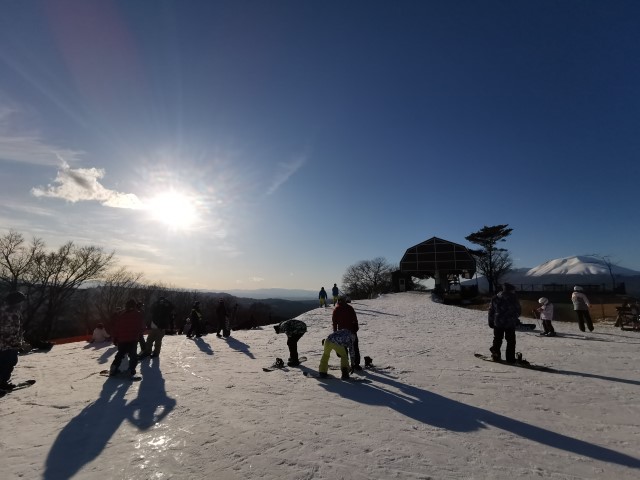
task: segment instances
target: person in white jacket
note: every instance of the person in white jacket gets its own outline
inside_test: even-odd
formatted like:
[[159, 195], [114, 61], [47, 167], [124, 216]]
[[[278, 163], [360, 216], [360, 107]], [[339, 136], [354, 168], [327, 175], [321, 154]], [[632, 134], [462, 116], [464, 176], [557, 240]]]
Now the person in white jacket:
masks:
[[90, 342], [91, 343], [99, 342], [98, 343], [106, 341], [111, 339], [110, 335], [107, 332], [103, 324], [99, 322], [94, 330]]
[[552, 325], [554, 306], [546, 297], [541, 297], [537, 302], [541, 305], [536, 310], [539, 314], [542, 321], [543, 328], [543, 332], [540, 333], [541, 336], [556, 336], [555, 330]]
[[572, 293], [571, 300], [578, 319], [579, 329], [583, 332], [585, 332], [585, 323], [591, 333], [594, 329], [592, 321], [590, 316], [589, 309], [591, 305], [588, 299], [584, 293], [582, 293], [583, 288], [579, 286], [574, 286], [574, 292]]

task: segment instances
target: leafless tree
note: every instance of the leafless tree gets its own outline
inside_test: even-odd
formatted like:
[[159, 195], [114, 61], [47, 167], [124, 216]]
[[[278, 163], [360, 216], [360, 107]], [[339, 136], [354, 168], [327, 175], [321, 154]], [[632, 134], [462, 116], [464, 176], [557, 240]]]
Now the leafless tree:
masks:
[[382, 257], [378, 257], [372, 260], [365, 260], [348, 267], [342, 279], [343, 288], [352, 298], [370, 298], [380, 293], [387, 291], [391, 288], [391, 274], [394, 269], [392, 265], [388, 263], [386, 259]]
[[23, 277], [30, 268], [35, 258], [41, 256], [44, 250], [44, 242], [40, 239], [34, 237], [31, 243], [27, 244], [24, 239], [23, 235], [13, 230], [0, 237], [0, 281], [7, 290], [12, 291], [17, 290]]

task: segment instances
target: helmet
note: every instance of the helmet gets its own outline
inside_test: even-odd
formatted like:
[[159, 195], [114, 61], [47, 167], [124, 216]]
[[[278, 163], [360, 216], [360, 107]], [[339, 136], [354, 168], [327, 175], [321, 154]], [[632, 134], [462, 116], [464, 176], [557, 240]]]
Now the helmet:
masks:
[[18, 291], [14, 291], [5, 296], [5, 302], [9, 305], [15, 305], [20, 303], [26, 300], [26, 296], [22, 293]]
[[580, 286], [574, 286], [574, 291], [581, 291], [584, 289]]
[[549, 302], [547, 298], [543, 297], [541, 297], [540, 299], [539, 297], [538, 303], [544, 305], [545, 305]]

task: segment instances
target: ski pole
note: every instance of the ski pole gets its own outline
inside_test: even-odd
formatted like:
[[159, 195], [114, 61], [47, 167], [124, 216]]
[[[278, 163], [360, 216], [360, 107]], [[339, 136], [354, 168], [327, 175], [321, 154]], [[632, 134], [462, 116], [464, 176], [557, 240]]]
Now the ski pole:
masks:
[[537, 324], [539, 329], [542, 330], [541, 324], [540, 324], [538, 316], [536, 310], [532, 310], [532, 312], [534, 315]]

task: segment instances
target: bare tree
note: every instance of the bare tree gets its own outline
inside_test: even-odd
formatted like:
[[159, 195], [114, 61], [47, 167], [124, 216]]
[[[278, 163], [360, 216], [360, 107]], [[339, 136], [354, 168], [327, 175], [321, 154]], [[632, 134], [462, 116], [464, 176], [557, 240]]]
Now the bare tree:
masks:
[[389, 290], [391, 286], [391, 274], [394, 269], [392, 265], [388, 263], [386, 259], [382, 257], [378, 257], [372, 260], [365, 260], [348, 267], [342, 279], [343, 288], [354, 298], [370, 298], [378, 294]]
[[96, 290], [95, 306], [97, 315], [101, 322], [109, 325], [118, 307], [123, 306], [128, 298], [135, 295], [134, 291], [141, 283], [144, 274], [130, 272], [124, 267], [120, 267], [116, 269], [108, 272], [104, 276]]
[[0, 237], [0, 281], [8, 290], [13, 291], [18, 289], [22, 278], [31, 267], [35, 258], [41, 255], [44, 249], [44, 242], [40, 239], [34, 237], [30, 244], [26, 244], [23, 235], [13, 230], [6, 234]]

